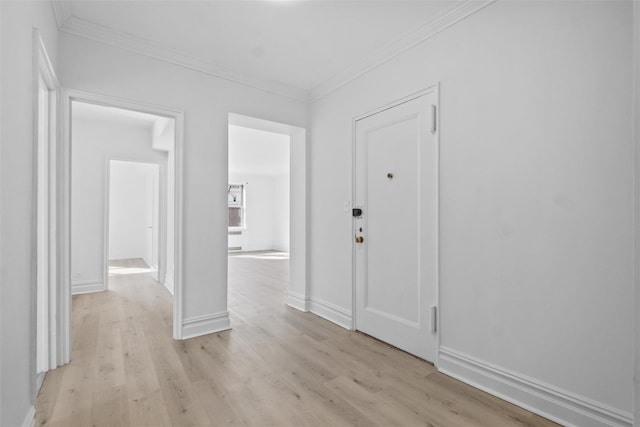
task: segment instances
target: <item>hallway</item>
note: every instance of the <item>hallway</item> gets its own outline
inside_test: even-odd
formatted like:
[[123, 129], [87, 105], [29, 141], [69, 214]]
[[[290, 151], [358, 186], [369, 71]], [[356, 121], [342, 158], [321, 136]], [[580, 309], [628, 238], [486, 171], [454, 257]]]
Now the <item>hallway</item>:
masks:
[[556, 424], [440, 374], [429, 364], [360, 333], [353, 333], [309, 313], [303, 313], [285, 306], [288, 257], [281, 252], [233, 254], [229, 258], [229, 306], [233, 330], [183, 341], [171, 340], [172, 304], [169, 292], [146, 273], [137, 273], [138, 263], [120, 265], [134, 274], [112, 274], [107, 292], [73, 296], [73, 351], [71, 364], [48, 373], [37, 403], [37, 426], [153, 426], [264, 425], [321, 426], [357, 425], [526, 426], [550, 426]]

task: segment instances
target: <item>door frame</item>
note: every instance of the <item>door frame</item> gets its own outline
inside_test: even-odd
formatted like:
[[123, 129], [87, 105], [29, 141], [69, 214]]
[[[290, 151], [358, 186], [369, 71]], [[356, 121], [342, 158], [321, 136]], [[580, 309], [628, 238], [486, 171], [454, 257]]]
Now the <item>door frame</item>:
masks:
[[[436, 93], [436, 131], [435, 135], [436, 145], [436, 210], [436, 244], [437, 248], [436, 257], [435, 287], [436, 313], [436, 348], [434, 364], [437, 369], [439, 362], [439, 353], [441, 341], [440, 267], [440, 254], [441, 250], [440, 239], [440, 205], [441, 197], [440, 174], [440, 83], [436, 82], [419, 91], [415, 92], [357, 116], [352, 119], [352, 143], [350, 149], [351, 162], [350, 163], [351, 187], [349, 207], [353, 209], [356, 198], [356, 162], [357, 122], [361, 120], [431, 93]], [[349, 210], [351, 222], [351, 277], [352, 315], [351, 330], [357, 330], [356, 317], [356, 245], [352, 237], [356, 235], [355, 222]]]
[[[309, 270], [309, 243], [308, 234], [310, 193], [309, 188], [308, 168], [310, 152], [306, 129], [301, 127], [242, 114], [230, 112], [228, 116], [228, 124], [247, 128], [272, 132], [289, 136], [289, 178], [290, 182], [289, 197], [289, 279], [286, 302], [288, 306], [307, 313], [311, 309]], [[228, 228], [225, 232], [228, 246]], [[230, 142], [227, 134], [227, 149]], [[227, 157], [227, 168], [229, 163]]]
[[183, 166], [184, 138], [184, 113], [181, 111], [120, 98], [74, 89], [62, 89], [60, 116], [61, 139], [58, 148], [58, 170], [59, 232], [60, 279], [59, 294], [60, 308], [58, 321], [60, 326], [59, 358], [60, 364], [69, 363], [71, 354], [71, 155], [72, 151], [71, 130], [71, 102], [75, 101], [111, 107], [127, 109], [170, 118], [175, 120], [174, 160], [175, 174], [175, 229], [173, 324], [173, 339], [182, 339], [183, 302], [183, 202], [184, 194], [183, 190], [184, 172]]
[[[38, 28], [33, 28], [33, 71], [32, 82], [34, 90], [33, 105], [33, 161], [34, 166], [32, 200], [34, 215], [32, 223], [34, 255], [32, 263], [32, 273], [35, 280], [35, 284], [31, 299], [31, 317], [34, 321], [31, 332], [35, 350], [31, 355], [32, 376], [32, 395], [36, 396], [43, 382], [45, 372], [60, 365], [58, 357], [58, 339], [59, 334], [57, 289], [59, 281], [58, 271], [58, 262], [59, 258], [56, 229], [58, 206], [56, 202], [56, 181], [59, 169], [57, 159], [57, 147], [59, 139], [58, 116], [59, 111], [60, 85]], [[40, 137], [40, 83], [41, 79], [48, 94], [46, 123], [47, 129], [47, 137], [43, 147], [43, 141]], [[37, 281], [38, 272], [44, 261], [47, 272], [47, 282], [43, 286]], [[46, 371], [38, 373], [38, 357], [46, 357]], [[46, 237], [45, 260], [40, 259], [42, 248], [39, 242], [41, 237]], [[39, 192], [40, 182], [43, 177], [47, 182], [46, 197]], [[40, 160], [41, 150], [46, 158], [46, 167], [41, 168]], [[45, 325], [40, 325], [38, 312], [43, 311]], [[39, 215], [45, 203], [46, 213], [44, 219]], [[44, 326], [43, 336], [38, 336], [38, 330]], [[46, 177], [41, 176], [46, 172]]]
[[[105, 194], [103, 215], [104, 219], [103, 230], [103, 282], [104, 290], [108, 290], [109, 256], [110, 241], [109, 239], [111, 204], [110, 199], [111, 181], [111, 162], [116, 161], [158, 166], [158, 182], [160, 182], [160, 178], [162, 174], [162, 164], [151, 161], [117, 156], [105, 156]], [[164, 234], [166, 243], [167, 227], [167, 218], [166, 211], [162, 216], [162, 210], [167, 211], [167, 203], [161, 203], [161, 197], [158, 197], [157, 203], [158, 215], [158, 227]], [[160, 254], [161, 249], [160, 244], [161, 239], [158, 237], [157, 241], [153, 245], [158, 253], [158, 264], [155, 273], [155, 280], [162, 282], [159, 272], [164, 269], [164, 265], [161, 265]], [[167, 188], [164, 189], [168, 191], [168, 176], [167, 179]], [[160, 187], [157, 192], [160, 193]], [[164, 249], [166, 250], [166, 244]]]

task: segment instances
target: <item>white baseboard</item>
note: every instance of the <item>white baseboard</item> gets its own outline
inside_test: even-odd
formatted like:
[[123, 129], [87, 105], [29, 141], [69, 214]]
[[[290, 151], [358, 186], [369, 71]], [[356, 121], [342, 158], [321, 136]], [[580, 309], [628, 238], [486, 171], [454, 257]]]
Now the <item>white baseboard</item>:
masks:
[[289, 291], [287, 297], [287, 305], [293, 308], [304, 312], [308, 312], [310, 307], [310, 298], [296, 292]]
[[37, 397], [41, 389], [43, 383], [46, 376], [46, 372], [41, 372], [36, 374], [36, 395]]
[[[634, 377], [635, 379], [634, 384], [635, 382], [634, 400], [635, 404], [634, 413], [634, 419], [636, 423], [635, 426], [640, 426], [640, 374], [636, 374]], [[637, 356], [640, 357], [640, 355]]]
[[168, 290], [171, 295], [174, 295], [174, 291], [173, 286], [171, 286], [166, 282], [165, 281], [164, 285], [167, 290]]
[[101, 292], [106, 290], [103, 281], [85, 281], [83, 282], [78, 282], [72, 283], [71, 290], [72, 295], [84, 294], [88, 293]]
[[224, 312], [211, 315], [208, 315], [184, 319], [182, 323], [182, 333], [181, 335], [182, 339], [187, 339], [231, 329], [229, 314], [228, 312]]
[[166, 280], [165, 280], [163, 284], [164, 284], [165, 288], [172, 294], [170, 295], [174, 295], [174, 287], [172, 281]]
[[334, 323], [347, 329], [353, 330], [352, 313], [338, 306], [318, 298], [313, 297], [309, 299], [309, 311]]
[[440, 347], [438, 368], [441, 372], [540, 415], [566, 426], [593, 427], [631, 427], [633, 423], [632, 414], [611, 407], [605, 404], [591, 400], [526, 377], [480, 361], [447, 348]]
[[35, 419], [36, 411], [34, 406], [30, 406], [25, 417], [21, 427], [34, 427], [35, 423]]

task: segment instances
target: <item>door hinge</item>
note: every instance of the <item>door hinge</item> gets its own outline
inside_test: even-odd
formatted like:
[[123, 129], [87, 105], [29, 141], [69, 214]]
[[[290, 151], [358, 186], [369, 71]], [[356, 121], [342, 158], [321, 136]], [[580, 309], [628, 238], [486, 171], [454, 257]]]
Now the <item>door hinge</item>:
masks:
[[437, 118], [438, 120], [437, 113], [437, 108], [435, 105], [431, 105], [431, 120], [430, 133], [435, 134], [437, 130]]
[[438, 332], [437, 331], [437, 308], [435, 305], [430, 307], [430, 328], [432, 333]]

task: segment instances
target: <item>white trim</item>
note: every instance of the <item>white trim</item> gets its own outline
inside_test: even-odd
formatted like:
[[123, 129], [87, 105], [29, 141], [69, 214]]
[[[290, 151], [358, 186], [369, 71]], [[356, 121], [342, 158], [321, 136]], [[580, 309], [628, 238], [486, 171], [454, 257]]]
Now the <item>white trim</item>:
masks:
[[352, 313], [345, 309], [319, 298], [313, 297], [309, 299], [309, 311], [346, 329], [352, 330]]
[[71, 34], [130, 51], [243, 85], [307, 103], [312, 103], [321, 99], [361, 76], [373, 70], [406, 51], [433, 37], [443, 31], [496, 1], [497, 0], [469, 0], [445, 10], [438, 16], [421, 27], [385, 44], [381, 49], [348, 67], [333, 77], [308, 90], [269, 80], [253, 78], [227, 68], [195, 58], [182, 51], [164, 46], [158, 43], [91, 22], [72, 15], [63, 0], [52, 0], [52, 5], [59, 30]]
[[47, 373], [45, 372], [41, 372], [36, 374], [36, 396], [38, 396]]
[[51, 0], [52, 7], [57, 26], [59, 30], [62, 30], [66, 22], [71, 18], [71, 14], [69, 9], [65, 1], [61, 0]]
[[165, 273], [165, 277], [163, 283], [164, 285], [173, 296], [174, 292], [174, 279], [173, 270], [171, 271], [166, 271]]
[[[30, 332], [34, 346], [30, 362], [32, 396], [36, 397], [40, 387], [39, 380], [44, 376], [38, 375], [65, 363], [58, 357], [59, 339], [58, 317], [59, 265], [57, 222], [57, 200], [56, 196], [58, 167], [57, 155], [58, 133], [58, 106], [60, 86], [39, 29], [34, 28], [32, 32], [33, 73], [32, 77], [33, 97], [33, 179], [32, 204], [34, 215], [32, 221], [32, 230], [34, 253], [32, 268], [34, 283], [31, 300], [31, 317], [33, 321]], [[40, 90], [47, 92], [45, 118], [40, 117], [41, 109]], [[43, 120], [46, 127], [46, 139], [41, 138], [40, 130]]]
[[183, 182], [184, 115], [182, 111], [146, 104], [131, 100], [77, 90], [67, 89], [62, 92], [62, 139], [59, 148], [59, 157], [62, 163], [59, 170], [60, 176], [60, 192], [59, 197], [61, 209], [59, 230], [62, 237], [60, 256], [64, 271], [61, 272], [62, 294], [60, 298], [63, 304], [60, 315], [63, 337], [62, 358], [68, 362], [71, 354], [71, 321], [70, 250], [71, 240], [70, 236], [71, 178], [70, 170], [71, 160], [71, 101], [75, 100], [83, 102], [121, 108], [175, 119], [174, 159], [175, 201], [174, 235], [175, 239], [174, 262], [173, 339], [182, 339], [183, 301], [183, 292], [182, 288], [183, 278], [182, 268], [183, 262], [183, 203], [184, 199]]
[[596, 427], [612, 426], [621, 427], [632, 427], [632, 414], [558, 388], [532, 378], [481, 361], [448, 348], [441, 347], [439, 359], [440, 363], [439, 370], [444, 373], [479, 389], [547, 418], [567, 426]]
[[[0, 166], [2, 163], [2, 147], [5, 146], [3, 141], [4, 117], [2, 109], [2, 102], [0, 102]], [[2, 323], [2, 313], [0, 313], [0, 388], [3, 383], [2, 365], [3, 343], [4, 339], [1, 339]], [[4, 64], [2, 58], [3, 54], [0, 54], [0, 100], [4, 97], [2, 86], [3, 79], [2, 78]], [[0, 202], [0, 242], [4, 242], [2, 235], [2, 212], [3, 212], [1, 199]], [[4, 282], [0, 276], [0, 307], [2, 307], [2, 290], [4, 287]], [[3, 408], [2, 398], [0, 394], [0, 423], [3, 418], [2, 414], [3, 412]], [[0, 271], [4, 271], [3, 264], [3, 257], [0, 255]], [[3, 8], [0, 3], [0, 23], [2, 22]], [[2, 40], [2, 31], [0, 28], [0, 47], [3, 45]], [[2, 189], [2, 174], [0, 170], [0, 189]]]
[[163, 284], [170, 294], [173, 296], [174, 294], [172, 286], [172, 283], [167, 280], [163, 283]]
[[308, 102], [308, 94], [306, 90], [277, 82], [250, 77], [218, 65], [195, 58], [182, 51], [164, 46], [158, 43], [91, 22], [72, 15], [63, 21], [60, 31], [86, 38], [108, 45], [147, 56], [179, 66], [243, 85], [303, 102]]
[[218, 332], [231, 329], [229, 314], [229, 311], [220, 313], [202, 316], [194, 317], [186, 319], [182, 322], [182, 339], [187, 339]]
[[435, 295], [436, 325], [436, 356], [434, 362], [434, 367], [439, 368], [439, 357], [442, 337], [441, 332], [441, 293], [441, 208], [442, 204], [441, 189], [441, 148], [440, 131], [441, 123], [440, 81], [435, 84], [436, 98], [436, 115], [435, 119], [436, 159], [437, 164], [436, 179], [436, 241], [437, 245], [435, 266], [436, 265], [435, 277], [436, 283]]
[[496, 1], [497, 0], [468, 0], [463, 3], [455, 6], [420, 28], [386, 44], [382, 48], [317, 86], [309, 91], [309, 98], [312, 103], [321, 99], [361, 76], [375, 69], [406, 51], [420, 44]]
[[295, 309], [305, 312], [309, 312], [310, 302], [310, 298], [302, 294], [289, 290], [287, 296], [287, 305]]
[[58, 222], [59, 249], [58, 270], [59, 285], [57, 294], [58, 302], [58, 333], [59, 341], [57, 350], [59, 362], [65, 364], [70, 362], [71, 352], [71, 232], [70, 224], [71, 212], [71, 160], [70, 139], [71, 135], [70, 126], [70, 98], [64, 89], [60, 98], [59, 120], [60, 138], [58, 148], [57, 192], [58, 204]]
[[102, 217], [103, 223], [103, 238], [102, 259], [103, 263], [102, 268], [102, 273], [104, 286], [104, 290], [108, 290], [109, 282], [108, 276], [109, 268], [109, 248], [110, 218], [110, 207], [111, 203], [110, 196], [111, 184], [110, 186], [111, 174], [111, 160], [109, 156], [105, 156], [104, 174], [105, 173], [104, 187], [103, 213]]
[[633, 29], [634, 33], [633, 40], [634, 72], [634, 106], [633, 110], [634, 120], [634, 143], [635, 147], [634, 170], [634, 234], [635, 238], [634, 253], [634, 275], [635, 287], [634, 332], [635, 341], [634, 362], [633, 400], [634, 404], [634, 418], [636, 426], [640, 426], [640, 2], [634, 0], [633, 5]]
[[30, 406], [21, 425], [21, 427], [34, 427], [35, 425], [35, 421], [36, 413], [35, 406]]
[[104, 282], [100, 281], [79, 281], [77, 282], [73, 282], [71, 286], [71, 295], [77, 295], [89, 293], [102, 292], [107, 290], [107, 287]]

